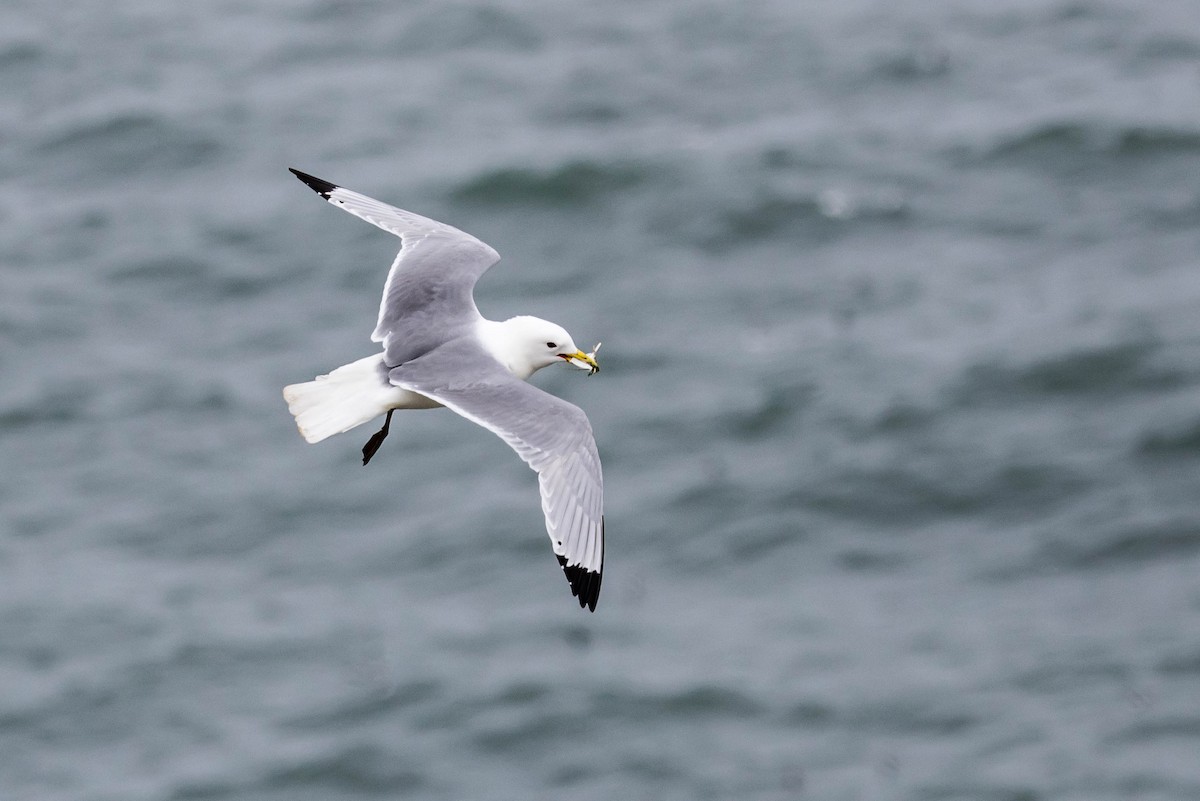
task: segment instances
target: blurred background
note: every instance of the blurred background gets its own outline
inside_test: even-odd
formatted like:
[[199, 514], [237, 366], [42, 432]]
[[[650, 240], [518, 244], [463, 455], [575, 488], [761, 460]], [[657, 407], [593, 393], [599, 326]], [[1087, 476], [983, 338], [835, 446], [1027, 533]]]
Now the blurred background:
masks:
[[[0, 7], [0, 791], [6, 799], [752, 799], [1031, 801], [1200, 798], [1200, 21], [1190, 0], [1003, 0], [999, 2], [514, 0], [507, 2], [9, 0]], [[546, 542], [533, 476], [498, 438], [446, 412], [404, 413], [368, 469], [359, 454], [374, 425], [311, 447], [298, 436], [279, 389], [375, 351], [369, 339], [395, 239], [324, 204], [286, 171], [291, 166], [457, 226], [489, 242], [505, 257], [476, 290], [485, 315], [536, 314], [562, 323], [584, 347], [603, 339], [601, 375], [547, 369], [534, 380], [590, 414], [606, 469], [608, 542], [604, 589], [595, 615], [580, 611]]]

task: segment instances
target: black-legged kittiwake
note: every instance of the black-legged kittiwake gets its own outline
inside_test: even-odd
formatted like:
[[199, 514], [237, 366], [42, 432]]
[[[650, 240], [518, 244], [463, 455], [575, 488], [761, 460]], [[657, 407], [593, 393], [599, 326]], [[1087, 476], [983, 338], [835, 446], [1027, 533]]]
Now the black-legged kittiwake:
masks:
[[593, 373], [600, 370], [593, 354], [583, 352], [561, 326], [535, 317], [519, 316], [500, 322], [484, 319], [473, 300], [473, 288], [480, 276], [500, 258], [493, 248], [465, 232], [292, 169], [297, 177], [331, 203], [401, 238], [401, 248], [387, 275], [373, 341], [382, 343], [383, 351], [338, 368], [314, 380], [285, 387], [283, 394], [305, 440], [315, 443], [386, 414], [384, 425], [363, 447], [363, 464], [368, 463], [386, 436], [394, 410], [445, 407], [500, 436], [538, 475], [542, 509], [552, 547], [581, 606], [594, 611], [600, 589], [604, 552], [603, 484], [601, 466], [589, 420], [581, 409], [525, 382], [536, 370], [562, 361]]

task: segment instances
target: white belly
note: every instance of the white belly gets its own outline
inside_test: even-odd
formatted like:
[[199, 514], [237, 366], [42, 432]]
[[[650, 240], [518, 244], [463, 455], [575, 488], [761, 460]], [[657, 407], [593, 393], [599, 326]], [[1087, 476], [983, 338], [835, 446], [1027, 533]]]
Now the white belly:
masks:
[[441, 408], [441, 404], [427, 397], [411, 391], [389, 385], [390, 389], [386, 409], [424, 409]]

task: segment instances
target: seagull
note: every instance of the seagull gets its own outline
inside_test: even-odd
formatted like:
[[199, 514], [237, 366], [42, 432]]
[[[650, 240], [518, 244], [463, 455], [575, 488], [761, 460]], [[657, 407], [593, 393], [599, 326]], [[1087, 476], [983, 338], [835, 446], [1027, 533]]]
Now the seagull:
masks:
[[286, 386], [282, 392], [302, 436], [312, 444], [385, 415], [383, 426], [363, 447], [363, 465], [368, 464], [387, 436], [394, 410], [444, 407], [496, 434], [538, 475], [542, 509], [552, 548], [580, 606], [594, 612], [600, 590], [604, 553], [603, 483], [601, 466], [590, 422], [580, 408], [527, 383], [533, 372], [563, 362], [593, 374], [599, 370], [594, 351], [585, 354], [559, 324], [523, 315], [499, 322], [483, 318], [476, 306], [472, 293], [478, 278], [501, 258], [493, 248], [461, 230], [387, 204], [291, 168], [292, 173], [328, 202], [400, 238], [402, 246], [387, 275], [372, 341], [382, 344], [382, 352], [351, 362], [311, 381]]

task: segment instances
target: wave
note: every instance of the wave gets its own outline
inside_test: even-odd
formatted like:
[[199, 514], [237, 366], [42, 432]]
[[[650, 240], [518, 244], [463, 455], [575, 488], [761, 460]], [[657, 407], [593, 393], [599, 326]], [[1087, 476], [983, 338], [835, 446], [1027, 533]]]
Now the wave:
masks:
[[1012, 464], [985, 471], [980, 475], [970, 475], [953, 464], [947, 464], [935, 475], [923, 475], [905, 468], [887, 467], [875, 470], [855, 470], [836, 473], [797, 491], [791, 502], [809, 509], [852, 519], [866, 520], [881, 525], [930, 521], [949, 516], [989, 515], [1005, 517], [1043, 514], [1068, 502], [1089, 489], [1091, 482], [1083, 475], [1064, 467], [1047, 464]]
[[855, 191], [838, 188], [824, 188], [795, 192], [764, 191], [751, 198], [720, 201], [721, 205], [714, 208], [689, 209], [686, 219], [668, 223], [668, 227], [678, 227], [680, 236], [705, 249], [719, 251], [743, 244], [779, 238], [798, 239], [809, 241], [827, 241], [845, 233], [852, 225], [864, 223], [899, 225], [911, 219], [910, 204], [897, 193], [886, 191]]
[[499, 205], [542, 204], [559, 206], [586, 204], [607, 195], [639, 186], [647, 181], [656, 171], [655, 167], [635, 162], [602, 163], [588, 160], [573, 160], [552, 168], [512, 167], [488, 171], [469, 179], [451, 190], [451, 198], [465, 202]]
[[42, 426], [57, 426], [82, 420], [86, 415], [83, 406], [78, 400], [74, 392], [61, 390], [47, 392], [37, 398], [0, 409], [0, 435], [12, 430]]
[[202, 799], [236, 798], [267, 793], [273, 797], [281, 791], [285, 793], [310, 792], [316, 787], [340, 796], [344, 794], [393, 797], [426, 788], [429, 782], [424, 773], [415, 767], [406, 767], [403, 755], [376, 745], [366, 743], [331, 749], [327, 752], [303, 757], [267, 768], [259, 775], [237, 782], [226, 780], [200, 781], [194, 780], [179, 782], [169, 797], [175, 801], [198, 801]]
[[721, 415], [721, 424], [733, 436], [740, 440], [751, 441], [772, 437], [782, 433], [795, 419], [802, 409], [812, 402], [818, 391], [814, 384], [793, 386], [773, 386], [763, 391], [751, 408], [732, 410]]
[[474, 720], [464, 723], [470, 729], [470, 742], [484, 753], [512, 756], [524, 755], [553, 745], [556, 741], [578, 731], [583, 721], [662, 721], [689, 722], [719, 720], [748, 720], [761, 719], [775, 714], [772, 708], [753, 699], [736, 689], [709, 684], [660, 691], [644, 690], [629, 686], [596, 690], [589, 695], [585, 708], [562, 712], [558, 703], [534, 707], [527, 704], [512, 705], [505, 715], [477, 715]]
[[1103, 536], [1097, 541], [1082, 543], [1056, 542], [1043, 547], [1032, 561], [1043, 570], [1050, 568], [1089, 569], [1189, 556], [1200, 552], [1200, 524], [1186, 520], [1173, 520], [1137, 526], [1122, 527]]
[[409, 792], [426, 787], [427, 781], [423, 773], [416, 769], [404, 766], [406, 761], [401, 754], [377, 745], [364, 743], [350, 746], [329, 753], [298, 760], [270, 771], [256, 786], [268, 790], [296, 790], [320, 787], [357, 794], [389, 794]]
[[533, 17], [486, 5], [439, 4], [423, 12], [407, 16], [411, 20], [396, 41], [396, 46], [403, 52], [442, 53], [469, 49], [505, 50], [527, 53], [541, 47], [545, 38], [538, 25], [531, 23]]
[[1196, 455], [1200, 454], [1200, 418], [1188, 424], [1159, 430], [1143, 434], [1137, 445], [1137, 451], [1141, 456], [1156, 457], [1170, 457]]
[[125, 112], [101, 119], [75, 121], [48, 135], [37, 147], [41, 154], [58, 159], [74, 157], [87, 163], [90, 174], [122, 175], [151, 173], [165, 169], [182, 169], [205, 165], [216, 160], [222, 149], [217, 139], [158, 115], [140, 112]]
[[429, 679], [415, 679], [400, 686], [387, 688], [385, 692], [373, 691], [361, 694], [332, 708], [303, 714], [282, 723], [285, 728], [301, 731], [319, 731], [327, 729], [341, 729], [346, 727], [370, 723], [419, 704], [432, 701], [444, 695], [444, 687], [440, 681]]
[[875, 60], [871, 67], [871, 74], [898, 83], [904, 83], [941, 78], [950, 73], [953, 64], [950, 53], [939, 48], [914, 46], [886, 54]]
[[1166, 714], [1154, 720], [1142, 720], [1126, 726], [1105, 738], [1105, 744], [1112, 744], [1128, 742], [1149, 743], [1160, 740], [1200, 741], [1200, 716], [1177, 713], [1175, 714]]
[[686, 719], [751, 719], [769, 714], [772, 709], [736, 689], [710, 684], [701, 684], [671, 690], [657, 691], [642, 691], [631, 687], [597, 692], [593, 697], [594, 713], [624, 720]]
[[0, 73], [32, 65], [41, 60], [45, 53], [45, 48], [34, 42], [26, 41], [16, 41], [0, 46]]
[[1079, 159], [1131, 160], [1165, 156], [1192, 156], [1200, 154], [1200, 130], [1152, 124], [1129, 124], [1067, 120], [1042, 122], [1001, 137], [974, 153], [960, 152], [967, 161], [985, 164], [997, 162], [1028, 161], [1062, 167], [1078, 163]]
[[107, 274], [107, 280], [115, 286], [136, 285], [141, 292], [156, 292], [164, 296], [175, 296], [183, 291], [195, 298], [205, 298], [213, 300], [243, 299], [260, 295], [282, 284], [284, 280], [280, 276], [249, 275], [221, 266], [210, 260], [198, 259], [186, 253], [155, 255], [116, 266]]
[[1156, 670], [1160, 673], [1170, 675], [1180, 674], [1187, 675], [1200, 675], [1200, 649], [1191, 651], [1186, 651], [1162, 658], [1156, 665]]
[[998, 362], [987, 362], [971, 366], [967, 369], [955, 394], [959, 405], [972, 405], [982, 402], [1053, 396], [1072, 396], [1172, 389], [1188, 384], [1188, 375], [1155, 362], [1161, 345], [1152, 341], [1130, 341], [1076, 350], [1040, 359], [1024, 365], [1008, 365]]
[[982, 721], [978, 716], [962, 709], [952, 700], [930, 697], [911, 700], [891, 700], [868, 701], [837, 712], [836, 720], [851, 729], [910, 736], [923, 735], [934, 737], [959, 736], [980, 725]]

